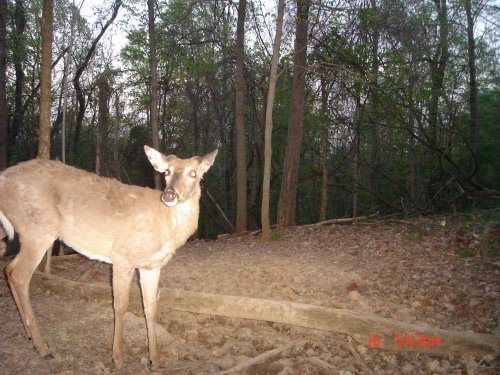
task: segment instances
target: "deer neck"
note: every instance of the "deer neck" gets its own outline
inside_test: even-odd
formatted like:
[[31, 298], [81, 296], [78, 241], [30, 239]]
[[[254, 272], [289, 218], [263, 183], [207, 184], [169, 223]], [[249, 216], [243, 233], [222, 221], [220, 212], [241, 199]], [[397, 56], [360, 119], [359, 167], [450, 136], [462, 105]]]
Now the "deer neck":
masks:
[[162, 201], [160, 210], [164, 213], [161, 216], [164, 222], [162, 223], [163, 235], [168, 242], [173, 238], [177, 238], [183, 242], [184, 242], [194, 233], [198, 226], [199, 210], [199, 197], [195, 197], [179, 203], [173, 207], [167, 207]]

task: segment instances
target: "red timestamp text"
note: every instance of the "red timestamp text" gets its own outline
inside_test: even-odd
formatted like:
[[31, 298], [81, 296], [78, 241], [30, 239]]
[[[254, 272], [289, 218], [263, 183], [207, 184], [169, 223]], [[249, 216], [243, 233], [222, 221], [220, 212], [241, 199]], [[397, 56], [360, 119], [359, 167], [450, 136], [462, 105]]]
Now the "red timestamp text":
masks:
[[[436, 336], [426, 335], [418, 333], [396, 333], [394, 337], [394, 346], [399, 347], [413, 346], [418, 347], [437, 347], [441, 346], [441, 340], [440, 336]], [[378, 333], [368, 334], [368, 347], [379, 347], [382, 345], [382, 341], [383, 337]]]

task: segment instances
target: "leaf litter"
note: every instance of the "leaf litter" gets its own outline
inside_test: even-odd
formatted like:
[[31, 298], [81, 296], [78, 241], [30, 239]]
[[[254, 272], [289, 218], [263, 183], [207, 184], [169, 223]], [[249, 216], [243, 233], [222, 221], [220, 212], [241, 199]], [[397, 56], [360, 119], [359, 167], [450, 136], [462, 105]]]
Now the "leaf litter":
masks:
[[[258, 235], [227, 237], [214, 241], [195, 240], [182, 247], [162, 271], [160, 286], [202, 292], [298, 302], [331, 308], [342, 308], [411, 323], [416, 322], [447, 329], [499, 335], [500, 301], [499, 267], [481, 261], [478, 252], [478, 233], [464, 231], [442, 219], [425, 218], [404, 222], [369, 221], [350, 225], [298, 226], [281, 230], [276, 240], [264, 244]], [[159, 339], [162, 368], [149, 368], [146, 329], [141, 309], [132, 307], [126, 317], [125, 334], [125, 367], [115, 373], [111, 360], [113, 325], [112, 302], [91, 302], [57, 295], [38, 287], [31, 288], [31, 299], [46, 340], [56, 358], [48, 361], [39, 358], [27, 339], [5, 279], [0, 280], [0, 374], [214, 374], [233, 369], [231, 373], [256, 374], [496, 374], [499, 369], [498, 356], [488, 352], [481, 358], [469, 356], [447, 356], [385, 351], [374, 346], [362, 345], [344, 335], [269, 322], [248, 320], [175, 311], [159, 306]], [[110, 265], [75, 257], [72, 261], [53, 261], [53, 274], [80, 282], [110, 284]], [[473, 256], [460, 256], [468, 250]]]

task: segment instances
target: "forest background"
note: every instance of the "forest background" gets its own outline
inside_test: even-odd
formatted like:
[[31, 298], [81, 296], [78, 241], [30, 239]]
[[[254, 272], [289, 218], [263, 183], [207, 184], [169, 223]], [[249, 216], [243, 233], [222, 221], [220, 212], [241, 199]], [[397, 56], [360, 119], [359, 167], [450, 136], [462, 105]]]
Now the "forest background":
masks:
[[[49, 157], [129, 183], [161, 187], [143, 153], [143, 144], [156, 146], [164, 153], [187, 157], [219, 149], [217, 162], [204, 179], [199, 235], [209, 238], [221, 233], [261, 228], [265, 149], [266, 106], [268, 102], [273, 44], [279, 24], [278, 4], [285, 10], [273, 108], [269, 205], [271, 224], [288, 225], [309, 223], [344, 216], [407, 214], [424, 215], [498, 206], [500, 184], [499, 5], [492, 0], [303, 0], [278, 2], [259, 0], [177, 0], [161, 1], [107, 0], [95, 6], [93, 18], [82, 12], [82, 0], [0, 0], [0, 169], [36, 157]], [[109, 36], [116, 27], [126, 39]], [[42, 47], [49, 45], [49, 58]]]

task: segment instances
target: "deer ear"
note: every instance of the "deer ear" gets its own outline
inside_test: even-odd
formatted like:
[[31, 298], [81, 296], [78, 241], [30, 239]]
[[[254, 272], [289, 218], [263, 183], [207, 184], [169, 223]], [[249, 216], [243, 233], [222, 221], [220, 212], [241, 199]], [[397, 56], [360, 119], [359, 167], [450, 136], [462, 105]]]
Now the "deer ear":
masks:
[[218, 150], [217, 149], [204, 156], [201, 161], [201, 166], [203, 170], [203, 172], [206, 172], [213, 164], [216, 156], [218, 152]]
[[156, 171], [163, 173], [168, 169], [168, 166], [167, 157], [161, 153], [154, 149], [146, 145], [144, 145], [144, 150], [150, 162]]

